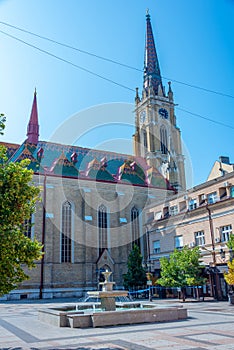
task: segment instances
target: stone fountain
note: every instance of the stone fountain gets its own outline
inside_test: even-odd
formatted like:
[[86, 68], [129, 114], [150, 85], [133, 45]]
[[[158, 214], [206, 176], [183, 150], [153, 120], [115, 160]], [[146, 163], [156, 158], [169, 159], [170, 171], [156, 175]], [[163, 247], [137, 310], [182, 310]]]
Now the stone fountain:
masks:
[[115, 297], [125, 297], [128, 295], [128, 291], [122, 290], [112, 290], [115, 283], [109, 280], [112, 272], [106, 271], [101, 273], [105, 276], [105, 281], [98, 284], [103, 288], [99, 291], [88, 291], [87, 293], [90, 298], [100, 298], [100, 303], [77, 303], [74, 305], [66, 305], [59, 307], [48, 308], [38, 310], [38, 316], [39, 320], [60, 327], [84, 328], [91, 327], [100, 327], [120, 325], [129, 324], [162, 322], [179, 320], [187, 318], [187, 309], [180, 306], [163, 307], [153, 303], [148, 304], [144, 302], [131, 302], [117, 303]]
[[101, 273], [105, 276], [105, 282], [101, 282], [98, 284], [102, 287], [102, 291], [88, 291], [87, 294], [89, 297], [93, 297], [100, 298], [101, 302], [101, 309], [104, 311], [115, 311], [116, 309], [116, 297], [125, 297], [128, 295], [128, 291], [124, 290], [113, 290], [113, 286], [115, 285], [115, 282], [112, 282], [109, 280], [112, 273], [112, 272], [106, 270], [106, 271]]

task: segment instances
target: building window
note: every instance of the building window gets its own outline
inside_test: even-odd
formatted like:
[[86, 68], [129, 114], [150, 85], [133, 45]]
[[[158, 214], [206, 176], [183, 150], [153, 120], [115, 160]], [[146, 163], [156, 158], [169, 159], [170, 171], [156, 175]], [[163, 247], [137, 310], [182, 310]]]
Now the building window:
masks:
[[176, 205], [172, 206], [170, 208], [170, 215], [172, 215], [173, 216], [178, 214], [178, 206]]
[[153, 253], [156, 254], [160, 253], [160, 241], [158, 240], [156, 241], [154, 241], [153, 244]]
[[207, 198], [208, 200], [208, 204], [212, 204], [216, 202], [217, 202], [218, 198], [217, 197], [217, 192], [213, 192], [213, 193], [208, 194]]
[[98, 213], [98, 224], [99, 242], [99, 255], [102, 254], [103, 251], [108, 248], [107, 229], [108, 231], [107, 216], [107, 210], [105, 206], [103, 205], [102, 204], [99, 208]]
[[29, 238], [32, 239], [33, 239], [33, 234], [32, 219], [32, 214], [29, 219], [25, 220], [24, 225], [24, 235]]
[[230, 197], [233, 198], [234, 198], [234, 187], [233, 185], [230, 189]]
[[226, 242], [229, 241], [230, 237], [230, 236], [232, 233], [232, 225], [228, 225], [226, 226], [220, 227], [220, 232], [221, 240], [222, 242]]
[[62, 220], [61, 241], [61, 262], [63, 263], [67, 262], [71, 262], [72, 254], [72, 241], [71, 237], [72, 233], [72, 207], [70, 202], [66, 201], [62, 206]]
[[170, 214], [169, 213], [169, 208], [168, 207], [164, 207], [163, 210], [163, 216], [164, 218], [168, 218]]
[[194, 237], [195, 235], [195, 245], [197, 246], [201, 246], [205, 245], [205, 238], [204, 231], [197, 231], [199, 232], [195, 232]]
[[180, 249], [183, 248], [183, 236], [175, 236], [175, 247], [176, 249]]
[[147, 134], [146, 130], [143, 130], [143, 143], [145, 148], [149, 147], [148, 146], [147, 138]]
[[140, 247], [140, 235], [139, 218], [139, 210], [135, 207], [133, 207], [131, 211], [131, 220], [132, 238], [132, 243], [133, 245], [136, 244]]
[[154, 134], [150, 133], [150, 142], [151, 152], [155, 152], [155, 138]]
[[166, 128], [163, 126], [161, 126], [160, 131], [160, 147], [161, 151], [163, 154], [167, 154], [168, 152], [168, 141]]
[[189, 202], [189, 210], [193, 210], [197, 208], [197, 200], [195, 199], [191, 199]]

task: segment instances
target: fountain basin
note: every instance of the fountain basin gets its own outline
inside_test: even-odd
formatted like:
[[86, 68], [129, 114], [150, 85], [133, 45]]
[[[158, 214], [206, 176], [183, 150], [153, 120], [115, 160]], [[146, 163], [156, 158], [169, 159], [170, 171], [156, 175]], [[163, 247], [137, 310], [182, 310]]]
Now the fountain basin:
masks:
[[[78, 310], [73, 306], [72, 311], [70, 307], [40, 309], [38, 316], [39, 320], [59, 327], [83, 328], [92, 327], [100, 327], [122, 325], [129, 324], [162, 322], [179, 320], [188, 318], [187, 309], [180, 307], [160, 307], [154, 304], [131, 303], [128, 307], [124, 305], [119, 310], [117, 305], [117, 311], [95, 311], [95, 309], [90, 309]], [[100, 305], [96, 304], [96, 308]]]

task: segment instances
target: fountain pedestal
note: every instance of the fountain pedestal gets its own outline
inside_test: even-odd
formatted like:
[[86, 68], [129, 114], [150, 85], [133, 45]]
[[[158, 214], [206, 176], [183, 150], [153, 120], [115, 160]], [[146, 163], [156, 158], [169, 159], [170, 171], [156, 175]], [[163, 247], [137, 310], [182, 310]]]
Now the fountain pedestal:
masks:
[[109, 278], [112, 273], [113, 272], [106, 271], [101, 273], [105, 276], [105, 282], [101, 282], [98, 284], [102, 287], [102, 291], [90, 291], [86, 293], [91, 297], [99, 297], [101, 301], [101, 308], [105, 311], [114, 311], [116, 310], [116, 306], [115, 297], [122, 296], [126, 296], [128, 295], [128, 291], [122, 290], [124, 291], [117, 290], [113, 290], [113, 286], [116, 282], [111, 282], [110, 283]]

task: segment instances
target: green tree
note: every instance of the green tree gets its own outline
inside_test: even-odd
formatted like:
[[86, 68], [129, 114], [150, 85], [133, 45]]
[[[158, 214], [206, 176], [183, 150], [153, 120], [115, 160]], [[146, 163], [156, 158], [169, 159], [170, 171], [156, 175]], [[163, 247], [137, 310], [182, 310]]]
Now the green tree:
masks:
[[35, 208], [36, 201], [38, 201], [39, 189], [31, 184], [33, 173], [27, 169], [30, 162], [28, 159], [18, 163], [12, 163], [7, 161], [6, 150], [2, 145], [0, 148], [0, 220], [1, 224], [0, 229], [0, 295], [6, 294], [17, 287], [19, 283], [29, 278], [24, 270], [24, 266], [30, 269], [35, 266], [35, 260], [39, 260], [42, 255], [41, 251], [42, 247], [38, 241], [27, 238], [24, 234], [24, 226], [25, 220], [29, 219]]
[[[230, 256], [230, 261], [227, 263], [228, 267], [228, 272], [226, 273], [224, 273], [224, 278], [227, 284], [233, 287], [234, 285], [234, 261], [233, 256]], [[231, 234], [228, 242], [227, 243], [227, 247], [231, 250], [233, 255], [234, 245], [234, 234]]]
[[170, 256], [169, 261], [166, 257], [160, 259], [161, 269], [161, 277], [157, 281], [157, 283], [163, 286], [168, 287], [177, 287], [181, 288], [181, 290], [183, 301], [185, 301], [185, 286], [196, 286], [204, 284], [205, 280], [202, 276], [202, 269], [199, 263], [200, 255], [199, 250], [199, 246], [193, 249], [189, 249], [186, 245], [182, 250], [175, 250]]
[[231, 234], [228, 242], [227, 243], [227, 247], [230, 249], [234, 250], [234, 234]]
[[128, 269], [127, 273], [123, 275], [124, 281], [124, 287], [127, 289], [135, 288], [136, 287], [145, 285], [147, 280], [146, 276], [146, 272], [144, 268], [142, 266], [142, 259], [143, 259], [138, 246], [134, 245], [132, 250], [129, 255], [128, 260]]
[[3, 113], [2, 115], [0, 112], [0, 135], [3, 135], [3, 131], [5, 128], [5, 123], [6, 119]]
[[233, 286], [234, 286], [234, 259], [232, 260], [227, 263], [228, 267], [228, 272], [224, 273], [224, 278], [228, 285]]

